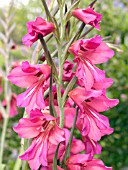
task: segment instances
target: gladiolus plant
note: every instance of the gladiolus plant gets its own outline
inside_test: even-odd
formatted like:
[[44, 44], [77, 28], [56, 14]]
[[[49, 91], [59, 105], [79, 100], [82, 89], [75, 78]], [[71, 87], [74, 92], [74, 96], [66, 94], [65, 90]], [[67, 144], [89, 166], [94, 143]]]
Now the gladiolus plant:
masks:
[[[35, 54], [35, 52], [30, 61], [24, 61], [13, 68], [8, 74], [8, 80], [13, 84], [21, 88], [26, 88], [23, 93], [16, 95], [12, 93], [10, 101], [11, 103], [10, 112], [10, 116], [16, 115], [17, 111], [15, 105], [25, 109], [23, 118], [19, 120], [18, 124], [13, 127], [13, 129], [21, 138], [23, 148], [19, 155], [19, 159], [25, 161], [31, 170], [79, 170], [112, 170], [112, 168], [105, 166], [101, 159], [95, 159], [95, 154], [101, 154], [102, 148], [99, 143], [103, 136], [112, 134], [114, 130], [110, 125], [109, 120], [102, 112], [106, 111], [118, 104], [118, 99], [111, 99], [106, 96], [107, 89], [112, 85], [113, 81], [111, 78], [106, 77], [105, 71], [98, 68], [97, 64], [105, 63], [113, 57], [114, 53], [104, 41], [100, 35], [89, 38], [88, 35], [93, 28], [100, 31], [100, 22], [102, 22], [102, 15], [97, 12], [94, 7], [96, 1], [93, 1], [89, 6], [81, 10], [79, 6], [80, 0], [76, 0], [69, 2], [62, 0], [58, 0], [55, 9], [53, 3], [48, 3], [44, 0], [41, 1], [47, 17], [37, 16], [34, 21], [27, 22], [27, 33], [22, 39], [23, 44], [30, 48], [35, 45], [35, 51], [40, 50], [42, 53], [42, 58]], [[74, 22], [77, 27], [77, 32], [72, 31], [74, 26], [72, 22]], [[8, 104], [6, 98], [3, 102], [3, 108]], [[75, 134], [79, 134], [80, 138], [79, 140]]]

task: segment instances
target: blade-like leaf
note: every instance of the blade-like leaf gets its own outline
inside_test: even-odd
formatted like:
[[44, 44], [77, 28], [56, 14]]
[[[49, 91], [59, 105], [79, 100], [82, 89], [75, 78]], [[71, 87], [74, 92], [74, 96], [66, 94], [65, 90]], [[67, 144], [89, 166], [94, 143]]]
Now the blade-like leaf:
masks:
[[5, 57], [6, 57], [6, 53], [5, 53], [4, 49], [0, 48], [0, 53]]
[[8, 23], [12, 20], [15, 14], [15, 11], [13, 11], [10, 15], [8, 19]]
[[63, 95], [62, 102], [62, 106], [64, 107], [68, 93], [69, 93], [69, 90], [70, 92], [76, 83], [77, 79], [77, 78], [78, 77], [74, 76], [67, 86], [65, 91]]
[[11, 33], [15, 28], [16, 26], [16, 23], [13, 23], [11, 27], [10, 27], [8, 32], [9, 32], [10, 35]]
[[65, 26], [67, 22], [70, 18], [73, 10], [78, 7], [78, 5], [80, 2], [80, 0], [77, 0], [76, 2], [72, 4], [72, 5], [67, 12], [64, 18], [65, 22]]
[[5, 21], [0, 18], [0, 22], [1, 24], [4, 28], [5, 30], [7, 28], [7, 24], [4, 22]]
[[60, 144], [58, 144], [56, 151], [54, 155], [53, 164], [53, 170], [57, 170], [57, 159], [58, 151]]
[[0, 39], [4, 42], [6, 42], [6, 38], [4, 34], [0, 32]]

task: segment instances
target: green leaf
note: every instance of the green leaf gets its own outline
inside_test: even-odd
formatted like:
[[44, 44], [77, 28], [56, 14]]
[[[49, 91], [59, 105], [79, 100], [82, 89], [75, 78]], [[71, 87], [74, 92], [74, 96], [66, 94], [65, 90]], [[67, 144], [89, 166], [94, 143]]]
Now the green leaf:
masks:
[[77, 78], [78, 77], [74, 76], [67, 86], [62, 99], [62, 106], [64, 106], [66, 101], [67, 96], [70, 90], [72, 90], [72, 89], [76, 83], [77, 79]]
[[53, 170], [57, 170], [57, 159], [58, 151], [60, 144], [58, 144], [56, 151], [54, 155], [53, 164]]
[[73, 4], [72, 5], [67, 12], [64, 18], [65, 24], [65, 26], [67, 22], [70, 18], [72, 14], [72, 12], [76, 7], [77, 9], [79, 2], [80, 4], [80, 0], [77, 1]]
[[70, 136], [67, 147], [66, 148], [65, 154], [62, 162], [63, 166], [65, 167], [66, 160], [70, 157], [70, 151], [73, 137], [73, 135], [75, 128], [78, 115], [78, 110], [80, 109], [77, 108], [75, 117], [73, 123], [73, 125], [71, 131]]

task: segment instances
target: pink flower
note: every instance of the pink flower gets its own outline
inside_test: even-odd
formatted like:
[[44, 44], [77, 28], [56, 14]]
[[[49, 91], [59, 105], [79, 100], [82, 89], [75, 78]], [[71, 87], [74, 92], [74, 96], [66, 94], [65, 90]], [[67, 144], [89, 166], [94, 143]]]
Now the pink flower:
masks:
[[35, 21], [28, 22], [27, 24], [28, 34], [25, 35], [22, 39], [23, 44], [24, 44], [29, 47], [36, 41], [38, 40], [38, 35], [41, 34], [43, 36], [45, 36], [49, 34], [55, 30], [55, 28], [53, 24], [54, 23], [48, 22], [42, 18], [41, 17], [37, 17]]
[[109, 87], [110, 87], [113, 82], [114, 81], [110, 78], [106, 78], [105, 76], [105, 72], [96, 67], [94, 64], [98, 64], [103, 63], [109, 60], [114, 54], [115, 53], [111, 50], [109, 48], [102, 40], [100, 36], [96, 36], [92, 38], [87, 40], [79, 40], [72, 44], [70, 48], [69, 47], [69, 52], [73, 53], [75, 57], [74, 62], [78, 63], [77, 64], [76, 71], [76, 75], [78, 78], [78, 85], [79, 85], [86, 88], [88, 90], [90, 90], [92, 88], [99, 90], [104, 88], [105, 89]]
[[71, 80], [75, 73], [74, 74], [72, 70], [74, 66], [74, 64], [73, 64], [67, 60], [66, 60], [64, 64], [63, 71], [63, 75], [62, 80], [65, 81], [71, 81]]
[[82, 60], [79, 58], [77, 57], [73, 60], [77, 63], [76, 70], [76, 77], [78, 78], [78, 82], [76, 83], [80, 86], [83, 87], [87, 90], [90, 90], [92, 88], [98, 90], [106, 89], [106, 88], [110, 87], [113, 82], [114, 81], [110, 78], [106, 78], [105, 73], [105, 71], [101, 70], [94, 65], [88, 60], [89, 61]]
[[[20, 156], [20, 159], [24, 160], [28, 160], [28, 162], [30, 166], [31, 169], [36, 170], [40, 167], [40, 165], [48, 167], [48, 162], [49, 152], [55, 151], [59, 143], [65, 141], [64, 135], [64, 131], [58, 127], [57, 123], [56, 122], [56, 118], [53, 117], [48, 114], [44, 109], [43, 113], [41, 112], [37, 109], [34, 110], [32, 110], [30, 114], [30, 118], [23, 118], [21, 119], [16, 127], [14, 127], [14, 131], [17, 132], [20, 137], [25, 138], [29, 138], [27, 139], [34, 138], [30, 146], [25, 152], [25, 153]], [[52, 159], [53, 161], [53, 156], [55, 155], [52, 155]]]
[[78, 9], [80, 8], [75, 9], [72, 13], [72, 15], [80, 20], [86, 24], [90, 25], [94, 27], [98, 30], [100, 30], [100, 27], [99, 22], [101, 21], [102, 17], [102, 15], [97, 13], [90, 7], [86, 8], [88, 9], [82, 10], [84, 9]]
[[79, 170], [77, 169], [86, 170], [84, 169], [89, 170], [113, 170], [111, 169], [113, 168], [104, 166], [103, 162], [101, 160], [97, 159], [93, 159], [91, 160], [89, 155], [87, 154], [76, 154], [78, 155], [74, 155], [69, 158], [66, 163], [67, 167], [67, 170]]
[[86, 154], [90, 154], [93, 158], [94, 154], [100, 154], [102, 149], [102, 147], [95, 141], [86, 136], [84, 136], [83, 139], [84, 145], [85, 143], [85, 148]]
[[90, 39], [80, 40], [75, 41], [70, 47], [69, 50], [69, 52], [74, 54], [74, 56], [79, 56], [79, 58], [80, 58], [86, 61], [87, 60], [88, 62], [88, 60], [93, 64], [98, 64], [106, 62], [111, 58], [113, 57], [114, 53], [114, 51], [109, 48], [106, 43], [102, 41], [102, 37], [98, 35], [96, 35], [96, 36]]
[[[83, 142], [82, 141], [77, 139], [74, 137], [73, 137], [71, 146], [70, 155], [74, 155], [79, 153], [83, 151], [85, 151], [85, 147]], [[67, 129], [65, 128], [63, 129], [65, 133], [64, 135], [65, 137], [65, 141], [63, 144], [62, 142], [60, 146], [61, 152], [60, 163], [63, 159], [63, 157], [65, 153], [66, 147], [67, 147], [70, 135], [70, 131]]]
[[49, 86], [48, 77], [49, 79], [50, 73], [50, 68], [47, 64], [43, 64], [31, 65], [26, 61], [27, 62], [23, 62], [22, 65], [17, 67], [13, 69], [8, 77], [9, 80], [14, 84], [18, 86], [23, 88], [27, 88], [27, 90], [23, 93], [17, 96], [17, 103], [18, 107], [26, 107], [26, 111], [29, 113], [31, 109], [38, 108], [44, 109], [45, 105], [45, 103], [43, 97], [44, 92]]
[[83, 88], [75, 88], [77, 89], [73, 89], [70, 93], [69, 91], [69, 95], [74, 102], [78, 105], [80, 109], [79, 118], [77, 121], [77, 127], [80, 131], [83, 137], [87, 136], [91, 139], [95, 141], [99, 141], [102, 136], [111, 134], [113, 131], [113, 129], [109, 127], [109, 121], [107, 117], [98, 113], [98, 112], [102, 112], [107, 110], [112, 107], [116, 106], [118, 104], [118, 100], [117, 99], [113, 99], [113, 100], [106, 97], [102, 91], [90, 90], [92, 91], [87, 91]]
[[[13, 117], [18, 114], [17, 108], [16, 105], [16, 94], [14, 93], [13, 92], [11, 97], [10, 104], [10, 117]], [[4, 99], [2, 103], [3, 106], [6, 107], [7, 103], [6, 99]]]

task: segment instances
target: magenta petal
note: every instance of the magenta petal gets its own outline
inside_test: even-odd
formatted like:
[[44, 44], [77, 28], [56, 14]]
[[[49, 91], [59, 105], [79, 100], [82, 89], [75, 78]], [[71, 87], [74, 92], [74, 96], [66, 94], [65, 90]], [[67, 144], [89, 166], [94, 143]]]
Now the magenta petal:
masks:
[[22, 39], [22, 43], [28, 47], [30, 48], [33, 43], [38, 40], [38, 35], [36, 33], [32, 34], [33, 33], [29, 34], [29, 33], [25, 35]]
[[77, 154], [72, 156], [68, 159], [67, 163], [68, 162], [71, 164], [77, 165], [78, 164], [83, 164], [87, 161], [91, 159], [89, 158], [91, 158], [89, 154]]
[[95, 98], [90, 99], [90, 102], [88, 102], [88, 105], [92, 107], [98, 112], [102, 112], [108, 110], [113, 107], [117, 105], [119, 102], [119, 100], [117, 99], [110, 99], [105, 96], [105, 95], [101, 95]]
[[87, 24], [89, 24], [89, 22], [94, 21], [96, 18], [96, 16], [90, 13], [87, 13], [87, 8], [86, 10], [82, 10], [78, 8], [74, 10], [72, 14], [74, 16], [80, 20]]
[[94, 11], [90, 6], [89, 8], [87, 8], [84, 10], [78, 8], [73, 11], [72, 14], [74, 16], [85, 23], [86, 24], [88, 24], [94, 27], [98, 30], [100, 30], [99, 23], [99, 22], [102, 18], [102, 15], [95, 12]]
[[111, 79], [106, 78], [105, 75], [105, 71], [101, 70], [95, 66], [90, 64], [89, 62], [86, 62], [88, 68], [93, 76], [94, 81], [93, 88], [97, 89], [95, 90], [100, 90], [108, 88], [113, 82], [113, 80]]
[[[100, 45], [102, 41], [102, 37], [98, 35], [94, 36], [93, 38], [89, 39], [82, 40], [82, 45], [81, 45], [88, 53], [89, 51], [93, 53], [96, 52], [93, 50], [96, 50]], [[87, 59], [91, 60], [93, 58], [90, 57]], [[86, 52], [84, 53], [86, 54]], [[86, 57], [86, 55], [84, 56]], [[82, 53], [82, 50], [81, 51]]]
[[24, 44], [29, 47], [36, 41], [38, 40], [38, 35], [41, 34], [43, 36], [45, 36], [49, 34], [55, 30], [55, 28], [53, 24], [54, 23], [48, 22], [42, 18], [41, 17], [37, 17], [35, 21], [28, 22], [27, 24], [28, 34], [25, 35], [22, 39], [23, 44]]
[[13, 117], [18, 114], [18, 112], [16, 106], [16, 95], [13, 93], [12, 95], [10, 109], [10, 117]]
[[[28, 160], [29, 166], [30, 164], [30, 168], [34, 170], [38, 170], [38, 169], [41, 164], [40, 160], [40, 156], [42, 151], [42, 149], [44, 145], [44, 143], [41, 136], [36, 138], [35, 138], [32, 143], [30, 147], [25, 151], [25, 153], [20, 156], [20, 159], [24, 160]], [[48, 165], [44, 163], [46, 166]], [[45, 155], [44, 156], [45, 158]]]
[[[88, 108], [90, 109], [85, 113], [88, 114], [88, 119], [89, 119], [91, 123], [90, 124], [90, 131], [88, 135], [90, 139], [93, 139], [95, 141], [100, 140], [101, 137], [105, 135], [109, 135], [109, 134], [113, 133], [113, 128], [110, 128], [109, 124], [109, 120], [106, 116], [99, 114], [94, 110], [92, 108]], [[87, 113], [88, 111], [89, 113], [89, 114]]]
[[86, 154], [90, 154], [90, 155], [94, 156], [94, 154], [100, 154], [101, 153], [102, 147], [95, 141], [94, 141], [86, 136], [82, 138], [84, 139], [83, 140], [85, 145], [85, 150]]
[[90, 68], [90, 65], [86, 65], [88, 64], [83, 61], [77, 58], [76, 60], [75, 58], [75, 62], [77, 62], [76, 75], [76, 76], [78, 79], [78, 85], [79, 85], [86, 88], [88, 90], [90, 90], [92, 87], [94, 83], [94, 76], [93, 76], [91, 68], [92, 66]]
[[65, 118], [64, 122], [64, 126], [67, 128], [71, 128], [73, 124], [74, 117], [76, 113], [76, 109], [74, 108], [67, 108], [69, 107], [66, 108], [65, 106], [64, 110]]
[[33, 138], [37, 136], [38, 134], [39, 136], [40, 131], [38, 129], [40, 125], [41, 127], [42, 123], [38, 124], [39, 123], [34, 123], [30, 120], [26, 118], [22, 118], [21, 120], [20, 118], [18, 125], [15, 127], [13, 127], [14, 131], [17, 132], [20, 137], [25, 138]]
[[109, 88], [113, 83], [113, 79], [109, 78], [103, 78], [102, 81], [98, 82], [94, 82], [93, 88], [98, 90], [105, 89]]
[[35, 157], [37, 150], [38, 152], [39, 142], [37, 144], [36, 140], [37, 141], [36, 137], [32, 142], [32, 143], [29, 148], [25, 151], [25, 153], [20, 156], [20, 159], [25, 160], [30, 160], [34, 158]]
[[55, 127], [51, 132], [49, 138], [49, 140], [52, 144], [57, 145], [59, 145], [57, 144], [63, 141], [65, 141], [65, 138], [63, 137], [64, 133], [65, 132], [56, 125]]
[[83, 110], [81, 114], [80, 119], [78, 119], [77, 124], [76, 126], [81, 133], [83, 137], [83, 138], [87, 136], [88, 137], [92, 140], [97, 141], [99, 141], [100, 140], [102, 136], [111, 134], [113, 132], [113, 128], [110, 127], [108, 118], [105, 116], [98, 113], [92, 108], [89, 106], [84, 102], [83, 103]]
[[14, 84], [20, 87], [27, 88], [25, 87], [29, 87], [29, 86], [37, 81], [38, 81], [38, 77], [34, 76], [40, 71], [34, 69], [34, 70], [30, 72], [31, 71], [26, 72], [28, 71], [24, 72], [22, 69], [22, 66], [17, 66], [19, 67], [14, 68], [10, 73], [8, 77], [9, 80]]
[[67, 160], [66, 164], [69, 169], [70, 170], [75, 170], [73, 169], [78, 170], [80, 169], [83, 170], [81, 169], [86, 170], [113, 170], [111, 169], [113, 168], [104, 166], [103, 162], [101, 160], [97, 159], [91, 159], [90, 160], [89, 155], [85, 154], [76, 154], [78, 155], [69, 156], [71, 157]]
[[80, 45], [84, 44], [83, 43], [82, 40], [78, 40], [76, 41], [72, 44], [71, 45], [68, 50], [68, 51], [74, 55], [74, 56], [78, 56], [78, 52], [80, 49]]
[[114, 51], [110, 49], [106, 43], [101, 41], [101, 37], [100, 36], [96, 36], [88, 40], [84, 40], [83, 43], [82, 47], [86, 49], [88, 51], [84, 51], [80, 50], [80, 56], [86, 60], [88, 59], [89, 60], [93, 63], [91, 64], [98, 64], [106, 62], [111, 58], [114, 56]]
[[97, 159], [93, 159], [92, 161], [87, 162], [87, 166], [86, 169], [89, 170], [93, 170], [91, 169], [98, 170], [113, 170], [111, 169], [113, 168], [104, 166], [103, 162], [101, 160]]
[[39, 156], [40, 163], [44, 166], [47, 166], [48, 164], [47, 156], [48, 148], [48, 135], [46, 138], [46, 135], [44, 140], [42, 140], [43, 146], [41, 143], [42, 148], [39, 149], [42, 149], [41, 154]]
[[71, 152], [72, 154], [76, 154], [83, 151], [84, 149], [85, 151], [85, 148], [84, 143], [80, 140], [74, 138], [72, 141]]
[[37, 83], [35, 84], [34, 84], [23, 93], [17, 96], [17, 106], [20, 107], [26, 107], [27, 113], [29, 113], [31, 109], [39, 108], [44, 109], [45, 105], [43, 97], [43, 91], [41, 87], [39, 85], [39, 88]]
[[89, 99], [89, 101], [92, 96], [94, 98], [99, 96], [103, 93], [100, 89], [99, 91], [95, 90], [91, 90], [89, 91], [85, 90], [85, 88], [78, 87], [80, 88], [76, 88], [69, 92], [69, 94], [68, 94], [71, 99], [80, 107], [81, 107], [82, 102], [83, 102], [88, 99]]

